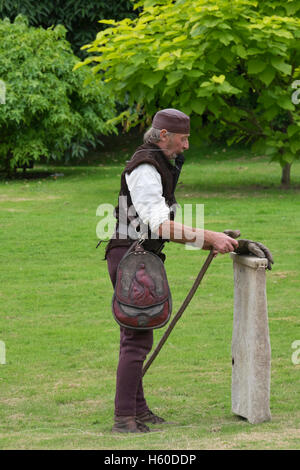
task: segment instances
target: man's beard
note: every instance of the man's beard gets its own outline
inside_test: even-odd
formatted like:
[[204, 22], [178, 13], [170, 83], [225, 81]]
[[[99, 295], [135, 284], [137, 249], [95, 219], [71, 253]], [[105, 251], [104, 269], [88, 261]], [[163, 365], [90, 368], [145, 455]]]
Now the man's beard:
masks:
[[[175, 152], [171, 152], [173, 153], [170, 153], [168, 157], [170, 160], [174, 160], [176, 158], [177, 154]], [[169, 150], [171, 149], [173, 145], [173, 141], [172, 137], [170, 137], [170, 141], [168, 142], [167, 149]]]

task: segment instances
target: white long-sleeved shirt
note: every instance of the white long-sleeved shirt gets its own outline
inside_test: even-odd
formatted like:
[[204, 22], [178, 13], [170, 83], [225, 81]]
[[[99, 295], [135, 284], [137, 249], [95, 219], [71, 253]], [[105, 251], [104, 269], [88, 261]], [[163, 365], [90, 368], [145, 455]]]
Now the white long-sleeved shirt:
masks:
[[127, 185], [130, 192], [132, 202], [135, 209], [142, 222], [149, 225], [150, 231], [155, 232], [160, 224], [169, 219], [170, 210], [163, 196], [163, 188], [160, 174], [153, 165], [145, 163], [138, 165], [130, 174], [125, 175]]

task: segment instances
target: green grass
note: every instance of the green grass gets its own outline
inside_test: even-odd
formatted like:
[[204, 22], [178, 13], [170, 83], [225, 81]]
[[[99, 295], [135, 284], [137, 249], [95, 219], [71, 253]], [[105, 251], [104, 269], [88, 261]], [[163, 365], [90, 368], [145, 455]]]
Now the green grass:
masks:
[[[231, 413], [231, 343], [233, 312], [233, 281], [232, 264], [229, 256], [218, 256], [211, 265], [197, 293], [160, 354], [145, 377], [145, 392], [152, 410], [177, 424], [164, 426], [160, 432], [141, 435], [111, 435], [110, 430], [112, 425], [115, 379], [118, 356], [119, 331], [110, 311], [112, 289], [103, 258], [103, 245], [96, 250], [96, 209], [100, 203], [116, 203], [125, 151], [121, 147], [114, 152], [103, 149], [101, 157], [92, 156], [89, 166], [49, 167], [51, 172], [64, 173], [64, 177], [0, 182], [0, 283], [0, 339], [6, 344], [6, 365], [0, 365], [0, 449], [11, 449], [289, 449], [300, 448], [300, 366], [292, 363], [292, 342], [300, 339], [299, 302], [300, 194], [300, 163], [292, 166], [293, 186], [288, 190], [279, 189], [280, 167], [258, 156], [250, 159], [248, 150], [213, 148], [191, 149], [178, 186], [177, 199], [180, 203], [205, 203], [205, 228], [221, 231], [227, 228], [240, 229], [243, 237], [260, 240], [270, 248], [275, 258], [274, 270], [267, 272], [268, 308], [272, 355], [271, 406], [272, 422], [252, 425]], [[166, 266], [173, 297], [174, 313], [178, 309], [208, 253], [187, 251], [180, 245], [168, 244]], [[163, 333], [163, 329], [155, 331], [155, 344]]]

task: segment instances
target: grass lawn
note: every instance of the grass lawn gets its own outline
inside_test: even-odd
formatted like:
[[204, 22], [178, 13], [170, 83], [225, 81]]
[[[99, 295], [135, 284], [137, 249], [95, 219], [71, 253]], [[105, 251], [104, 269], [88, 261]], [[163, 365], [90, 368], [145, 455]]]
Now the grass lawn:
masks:
[[[144, 385], [149, 404], [153, 411], [176, 423], [163, 426], [160, 432], [134, 435], [112, 435], [110, 431], [112, 424], [119, 332], [110, 310], [112, 288], [103, 259], [103, 244], [96, 250], [97, 207], [102, 203], [116, 203], [123, 163], [129, 156], [133, 142], [123, 144], [114, 151], [105, 148], [101, 154], [92, 156], [88, 165], [47, 168], [54, 174], [63, 172], [63, 176], [0, 182], [0, 339], [6, 345], [6, 364], [0, 364], [0, 449], [300, 449], [300, 366], [292, 363], [292, 343], [300, 338], [299, 300], [300, 198], [300, 162], [292, 166], [293, 186], [288, 190], [279, 189], [280, 167], [259, 156], [249, 159], [249, 152], [243, 149], [193, 148], [186, 153], [186, 161], [177, 190], [178, 203], [205, 203], [205, 228], [222, 232], [226, 228], [240, 229], [243, 237], [261, 241], [268, 246], [274, 255], [275, 263], [273, 270], [267, 273], [268, 309], [272, 356], [271, 399], [272, 422], [252, 425], [231, 413], [231, 341], [233, 317], [233, 278], [232, 263], [228, 255], [217, 257], [210, 267], [198, 291], [158, 357], [145, 376]], [[185, 250], [183, 246], [169, 243], [165, 250], [167, 257], [166, 266], [173, 297], [174, 313], [178, 310], [208, 252]], [[165, 329], [155, 331], [156, 344]]]

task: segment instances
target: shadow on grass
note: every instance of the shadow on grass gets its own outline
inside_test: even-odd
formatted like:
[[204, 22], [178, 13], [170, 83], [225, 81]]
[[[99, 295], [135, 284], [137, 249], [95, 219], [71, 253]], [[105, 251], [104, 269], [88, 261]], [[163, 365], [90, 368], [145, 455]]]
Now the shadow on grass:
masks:
[[[281, 195], [300, 192], [300, 184], [292, 181], [289, 187], [281, 185], [279, 170], [277, 175], [266, 173], [264, 178], [255, 167], [255, 162], [268, 161], [263, 157], [252, 154], [250, 147], [234, 145], [230, 147], [221, 142], [215, 142], [211, 144], [207, 142], [195, 143], [191, 137], [190, 148], [185, 154], [187, 164], [195, 165], [192, 173], [194, 181], [185, 182], [185, 177], [183, 173], [176, 190], [176, 194], [182, 197], [209, 197], [226, 195], [226, 197], [236, 198], [243, 196], [276, 194]], [[142, 144], [143, 134], [137, 129], [133, 129], [130, 133], [111, 136], [103, 136], [102, 141], [103, 145], [96, 150], [91, 150], [81, 161], [57, 162], [42, 162], [32, 169], [27, 169], [25, 173], [21, 168], [9, 178], [0, 172], [0, 181], [58, 180], [82, 177], [87, 178], [94, 176], [101, 179], [102, 170], [104, 178], [111, 175], [113, 179], [116, 173], [120, 174], [126, 162], [134, 152], [137, 147]], [[220, 168], [210, 177], [206, 175], [210, 167], [214, 162], [218, 164], [228, 164], [228, 171]], [[244, 162], [248, 165], [251, 161], [251, 173], [246, 175]], [[241, 162], [237, 168], [235, 162]], [[197, 174], [199, 169], [199, 179]]]
[[[216, 183], [213, 176], [211, 182], [207, 178], [204, 182], [200, 176], [198, 183], [186, 183], [183, 181], [179, 181], [176, 191], [176, 195], [180, 197], [195, 198], [199, 197], [206, 198], [225, 195], [230, 198], [237, 198], [241, 196], [250, 197], [253, 195], [287, 195], [300, 192], [300, 184], [292, 182], [289, 187], [281, 185], [279, 181], [261, 182], [257, 182], [257, 177], [250, 175], [246, 183], [242, 181], [226, 180]], [[20, 171], [11, 177], [7, 177], [0, 173], [0, 181], [17, 181], [56, 180], [82, 177], [84, 179], [92, 176], [101, 177], [102, 168], [105, 167], [105, 175], [110, 169], [113, 173], [116, 169], [119, 174], [122, 170], [122, 166], [118, 169], [119, 164], [108, 165], [101, 164], [88, 166], [55, 166], [46, 165], [44, 170], [43, 165], [39, 165], [36, 169], [28, 170], [26, 172]], [[116, 177], [112, 173], [112, 178]]]
[[17, 172], [9, 176], [5, 174], [0, 172], [0, 181], [12, 181], [17, 180], [15, 181], [24, 180], [31, 180], [49, 178], [53, 173], [53, 171], [45, 170], [28, 170], [25, 172], [21, 171], [17, 171]]
[[225, 194], [233, 198], [237, 198], [241, 195], [249, 197], [252, 195], [261, 193], [261, 195], [272, 194], [284, 195], [285, 194], [290, 194], [294, 192], [300, 192], [300, 184], [293, 183], [288, 187], [273, 182], [267, 183], [252, 183], [249, 180], [247, 184], [239, 182], [232, 182], [231, 184], [226, 181], [216, 186], [213, 180], [210, 184], [207, 180], [204, 184], [200, 181], [198, 185], [192, 184], [179, 183], [177, 187], [176, 194], [181, 196], [190, 197], [210, 197]]

